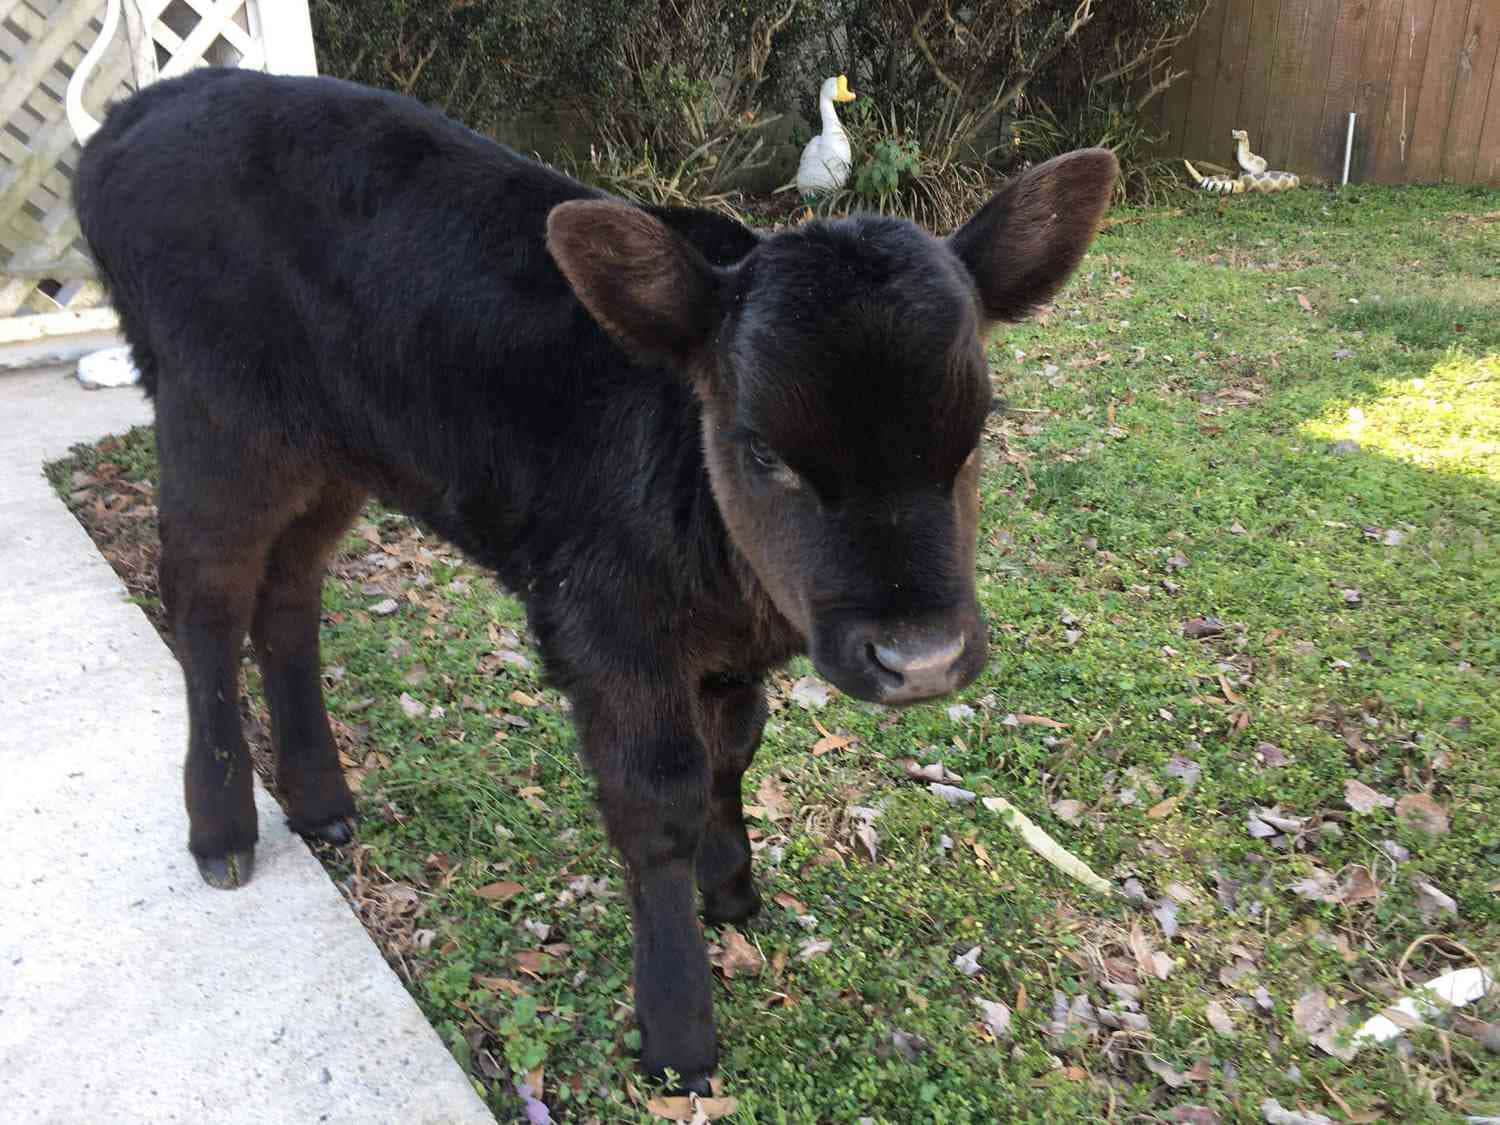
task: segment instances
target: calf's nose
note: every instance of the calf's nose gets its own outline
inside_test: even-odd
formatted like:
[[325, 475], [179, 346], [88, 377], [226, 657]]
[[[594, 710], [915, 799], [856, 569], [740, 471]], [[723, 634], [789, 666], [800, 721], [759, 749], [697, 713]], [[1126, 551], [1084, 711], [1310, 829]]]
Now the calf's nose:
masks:
[[895, 703], [916, 701], [944, 694], [956, 686], [959, 662], [965, 652], [966, 642], [963, 632], [898, 640], [891, 639], [871, 644], [868, 654], [885, 674], [881, 678], [885, 685], [884, 698]]

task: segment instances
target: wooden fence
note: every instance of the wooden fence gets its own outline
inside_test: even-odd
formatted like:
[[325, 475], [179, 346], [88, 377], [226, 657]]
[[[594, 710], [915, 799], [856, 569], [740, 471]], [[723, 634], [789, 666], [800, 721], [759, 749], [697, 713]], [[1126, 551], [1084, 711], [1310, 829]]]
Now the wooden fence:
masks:
[[1447, 181], [1500, 185], [1500, 0], [1217, 0], [1197, 29], [1178, 49], [1173, 68], [1187, 72], [1157, 103], [1157, 125], [1166, 135], [1166, 153], [1231, 164], [1230, 129], [1248, 129], [1254, 149], [1275, 167], [1336, 182], [1341, 178], [1348, 113], [1357, 113], [1350, 182], [1413, 183]]

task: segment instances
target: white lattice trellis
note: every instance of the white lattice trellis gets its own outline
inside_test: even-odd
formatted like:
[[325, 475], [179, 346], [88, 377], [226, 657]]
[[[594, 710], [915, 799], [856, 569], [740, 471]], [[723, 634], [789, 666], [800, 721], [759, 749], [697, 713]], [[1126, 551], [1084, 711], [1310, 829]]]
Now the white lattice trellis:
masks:
[[[97, 331], [100, 316], [78, 315], [103, 301], [72, 213], [70, 183], [80, 150], [65, 109], [68, 83], [105, 24], [106, 0], [0, 0], [0, 317], [14, 321], [0, 336], [0, 343], [30, 335], [55, 338], [73, 322]], [[294, 73], [315, 72], [306, 0], [114, 0], [124, 8], [123, 25], [104, 48], [99, 63], [83, 84], [81, 107], [88, 116], [101, 117], [106, 105], [144, 84], [203, 65], [227, 65]]]

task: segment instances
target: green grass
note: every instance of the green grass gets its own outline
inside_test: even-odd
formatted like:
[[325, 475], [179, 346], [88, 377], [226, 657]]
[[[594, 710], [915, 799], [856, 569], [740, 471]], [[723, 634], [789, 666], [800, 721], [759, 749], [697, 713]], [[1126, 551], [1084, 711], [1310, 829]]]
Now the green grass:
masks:
[[[990, 429], [979, 564], [994, 657], [952, 718], [946, 704], [887, 713], [840, 698], [811, 713], [788, 698], [801, 663], [772, 685], [776, 711], [747, 785], [767, 913], [745, 930], [768, 964], [717, 988], [725, 1093], [739, 1099], [734, 1122], [1171, 1121], [1174, 1106], [1209, 1106], [1223, 1121], [1258, 1121], [1263, 1097], [1344, 1118], [1445, 1121], [1500, 1111], [1500, 1068], [1465, 1025], [1414, 1032], [1344, 1062], [1309, 1044], [1293, 1022], [1297, 999], [1319, 988], [1359, 1022], [1411, 981], [1500, 954], [1500, 193], [1443, 189], [1317, 191], [1188, 206], [1179, 215], [1119, 214], [1053, 310], [996, 338], [993, 374], [1012, 411]], [[639, 1121], [649, 1091], [633, 1072], [629, 929], [617, 876], [559, 698], [505, 653], [520, 607], [438, 543], [379, 511], [350, 543], [326, 592], [329, 703], [361, 790], [359, 846], [326, 857], [432, 1021], [504, 1120], [520, 1112], [512, 1077], [543, 1066], [544, 1098], [559, 1121]], [[979, 805], [950, 806], [904, 776], [905, 757], [942, 762], [979, 794], [1003, 794], [1102, 875], [1146, 894], [1147, 903], [1099, 902], [1056, 873]], [[1049, 1028], [1055, 996], [1117, 1007], [1120, 986], [1134, 986], [1150, 1029]], [[1447, 813], [1448, 831], [1428, 836], [1387, 807], [1356, 813], [1344, 800], [1349, 778], [1393, 799], [1424, 792]], [[1298, 881], [1358, 865], [1379, 885], [1375, 901], [1320, 903], [1294, 893]], [[1252, 837], [1246, 816], [1268, 806], [1305, 821], [1302, 832]], [[982, 1028], [976, 997], [1012, 1007], [1010, 1036], [998, 1043]], [[878, 808], [876, 861], [857, 840], [849, 806]], [[1165, 980], [1138, 967], [1130, 931], [1171, 958]], [[137, 433], [107, 454], [140, 476], [150, 437]], [[1453, 898], [1458, 912], [1421, 915], [1417, 886], [1425, 881]], [[1153, 912], [1171, 887], [1181, 899], [1173, 939]], [[61, 486], [100, 463], [97, 452], [53, 470]], [[815, 757], [817, 724], [856, 742]], [[1183, 621], [1216, 617], [1223, 634], [1187, 640]], [[982, 972], [968, 978], [952, 962], [977, 944]], [[368, 612], [386, 588], [402, 597], [392, 616]], [[605, 896], [568, 889], [582, 876], [604, 879]], [[521, 885], [502, 901], [475, 893], [493, 882]], [[1232, 1036], [1209, 1024], [1211, 1000], [1231, 1018]], [[561, 942], [550, 965], [516, 957]], [[1009, 714], [1047, 717], [1065, 728], [1007, 722]], [[832, 946], [806, 962], [796, 955], [811, 938]], [[1472, 1008], [1482, 1021], [1500, 1020], [1493, 997]], [[400, 561], [391, 572], [371, 570], [371, 553]]]

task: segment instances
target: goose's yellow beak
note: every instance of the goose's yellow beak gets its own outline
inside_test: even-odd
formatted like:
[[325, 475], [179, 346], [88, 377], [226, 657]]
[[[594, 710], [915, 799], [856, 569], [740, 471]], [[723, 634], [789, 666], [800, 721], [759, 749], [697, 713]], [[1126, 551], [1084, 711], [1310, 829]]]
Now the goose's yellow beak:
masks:
[[837, 88], [834, 97], [835, 102], [846, 103], [855, 100], [855, 93], [848, 89], [847, 77], [843, 74], [837, 75]]

